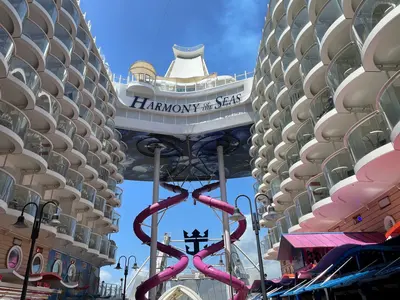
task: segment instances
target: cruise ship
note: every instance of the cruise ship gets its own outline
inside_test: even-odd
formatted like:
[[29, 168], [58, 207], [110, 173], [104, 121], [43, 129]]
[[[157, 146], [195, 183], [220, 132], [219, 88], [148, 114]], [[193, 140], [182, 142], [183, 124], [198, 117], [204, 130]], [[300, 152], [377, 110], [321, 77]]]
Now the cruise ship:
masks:
[[[272, 0], [268, 2], [255, 70], [231, 75], [212, 73], [206, 65], [206, 46], [187, 47], [172, 45], [172, 60], [167, 70], [158, 70], [148, 61], [133, 61], [126, 78], [113, 73], [91, 32], [91, 24], [81, 9], [79, 0], [0, 0], [0, 261], [0, 299], [136, 299], [140, 300], [211, 299], [207, 291], [195, 291], [194, 285], [199, 279], [222, 294], [213, 299], [334, 299], [390, 299], [399, 292], [400, 258], [400, 95], [398, 89], [400, 67], [400, 39], [395, 32], [400, 24], [400, 2], [396, 0]], [[118, 253], [112, 235], [118, 232], [123, 190], [118, 185], [125, 180], [153, 182], [153, 197], [137, 204], [142, 210], [133, 221], [133, 232], [123, 234], [137, 237], [149, 251], [149, 276], [128, 295], [126, 287], [130, 258], [134, 258], [133, 268], [138, 269], [139, 261], [127, 253]], [[216, 239], [197, 231], [184, 234], [184, 243], [193, 243], [193, 250], [178, 248], [167, 235], [160, 241], [159, 219], [172, 207], [177, 206], [190, 197], [197, 203], [221, 212], [222, 237]], [[231, 195], [227, 190], [226, 180], [250, 176], [255, 178], [254, 195]], [[248, 228], [253, 229], [259, 262], [253, 262], [237, 244]], [[100, 281], [100, 267], [113, 264], [124, 272], [110, 283]], [[262, 260], [279, 260], [282, 278], [270, 278]], [[242, 265], [247, 258], [259, 273], [258, 279], [251, 283]], [[240, 212], [243, 205], [250, 205], [251, 214], [249, 219]], [[170, 198], [160, 200], [160, 187], [171, 192]], [[179, 274], [187, 270], [190, 261], [197, 270], [192, 275]], [[202, 182], [200, 189], [191, 190], [185, 182]], [[220, 256], [220, 265], [211, 265], [208, 259]], [[212, 197], [213, 190], [218, 190], [220, 197]], [[151, 227], [149, 236], [144, 226]]]

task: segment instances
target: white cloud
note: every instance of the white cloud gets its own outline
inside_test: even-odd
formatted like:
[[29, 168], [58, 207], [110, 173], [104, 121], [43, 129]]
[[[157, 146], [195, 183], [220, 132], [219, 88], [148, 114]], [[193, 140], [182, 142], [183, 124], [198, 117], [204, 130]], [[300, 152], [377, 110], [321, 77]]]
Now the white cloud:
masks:
[[113, 276], [109, 272], [102, 269], [100, 271], [100, 282], [104, 281], [105, 283], [110, 282], [111, 279], [112, 281]]
[[[258, 263], [258, 259], [256, 243], [255, 234], [252, 229], [251, 216], [246, 214], [247, 228], [245, 232], [239, 241], [235, 243], [239, 248], [244, 251], [248, 257], [257, 265]], [[278, 261], [268, 260], [263, 260], [264, 264], [264, 271], [267, 275], [267, 279], [279, 278], [281, 275], [280, 263]], [[259, 279], [259, 272], [244, 256], [239, 253], [241, 256], [242, 262], [245, 268], [250, 268], [246, 270], [250, 276], [250, 283], [254, 280]], [[262, 241], [262, 234], [260, 238]], [[260, 248], [263, 249], [263, 247]]]

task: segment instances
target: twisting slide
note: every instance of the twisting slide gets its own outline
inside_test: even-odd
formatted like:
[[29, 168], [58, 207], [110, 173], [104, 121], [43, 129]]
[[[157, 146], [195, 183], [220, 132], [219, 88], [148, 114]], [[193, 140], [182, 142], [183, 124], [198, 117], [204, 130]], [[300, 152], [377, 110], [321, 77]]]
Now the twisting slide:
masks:
[[[213, 244], [196, 254], [193, 259], [194, 266], [201, 272], [207, 276], [224, 283], [230, 286], [230, 274], [221, 271], [203, 262], [205, 258], [219, 251], [224, 248], [224, 240], [214, 244]], [[230, 214], [234, 214], [234, 207], [226, 202], [212, 198], [202, 194], [202, 193], [211, 191], [219, 187], [219, 181], [202, 187], [192, 192], [192, 197], [198, 201], [206, 205], [226, 212]], [[249, 289], [242, 281], [235, 277], [232, 277], [232, 286], [238, 293], [234, 296], [234, 300], [245, 300], [247, 296]], [[246, 219], [239, 221], [238, 228], [230, 236], [232, 243], [238, 240], [245, 232], [247, 224]]]
[[[168, 267], [163, 271], [150, 278], [141, 284], [136, 290], [135, 299], [140, 300], [147, 300], [146, 293], [163, 282], [167, 281], [181, 272], [187, 267], [189, 261], [187, 256], [182, 252], [170, 246], [157, 242], [157, 249], [160, 251], [178, 259], [178, 263]], [[188, 196], [188, 191], [178, 186], [165, 183], [159, 184], [166, 189], [179, 194], [154, 204], [142, 211], [135, 219], [133, 224], [133, 228], [136, 235], [144, 244], [150, 245], [151, 238], [142, 230], [141, 225], [146, 218], [159, 211], [184, 201]]]

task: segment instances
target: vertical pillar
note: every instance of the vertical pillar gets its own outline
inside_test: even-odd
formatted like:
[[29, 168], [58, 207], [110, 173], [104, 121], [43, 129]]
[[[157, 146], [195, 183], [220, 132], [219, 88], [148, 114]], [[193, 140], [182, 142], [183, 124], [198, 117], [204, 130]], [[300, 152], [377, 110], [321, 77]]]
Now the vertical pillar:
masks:
[[[225, 253], [226, 271], [230, 273], [230, 267], [231, 263], [230, 258], [231, 249], [230, 230], [229, 222], [228, 213], [222, 211], [223, 231], [224, 243]], [[217, 146], [218, 160], [219, 176], [220, 184], [221, 200], [228, 203], [227, 198], [226, 183], [225, 172], [224, 159], [223, 146]], [[229, 296], [229, 287], [227, 287], [227, 293]]]
[[[158, 224], [158, 213], [152, 214], [151, 225], [151, 233], [150, 256], [150, 270], [149, 277], [156, 275], [157, 251]], [[160, 163], [161, 148], [157, 147], [154, 152], [154, 165], [153, 188], [153, 199], [152, 204], [158, 203], [159, 199]], [[156, 287], [149, 291], [149, 300], [155, 300], [156, 292]]]

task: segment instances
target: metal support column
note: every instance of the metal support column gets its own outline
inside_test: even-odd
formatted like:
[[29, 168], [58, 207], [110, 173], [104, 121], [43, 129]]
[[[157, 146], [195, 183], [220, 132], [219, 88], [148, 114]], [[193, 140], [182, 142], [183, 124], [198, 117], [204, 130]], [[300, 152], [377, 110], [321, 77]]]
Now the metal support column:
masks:
[[[230, 233], [229, 218], [228, 213], [222, 212], [223, 230], [223, 234], [225, 253], [226, 271], [230, 273], [231, 257], [231, 246]], [[217, 149], [218, 156], [219, 178], [220, 184], [221, 200], [228, 203], [227, 199], [226, 180], [225, 176], [224, 155], [224, 151], [223, 146], [218, 146]], [[228, 294], [229, 296], [229, 291]]]
[[[157, 271], [156, 269], [157, 265], [157, 249], [158, 227], [158, 213], [152, 214], [151, 225], [151, 233], [150, 256], [150, 267], [149, 278], [155, 275]], [[161, 148], [157, 147], [154, 152], [154, 166], [153, 189], [153, 200], [152, 204], [156, 204], [159, 200], [160, 168], [160, 162]], [[156, 287], [149, 291], [149, 300], [155, 300], [156, 294]]]

